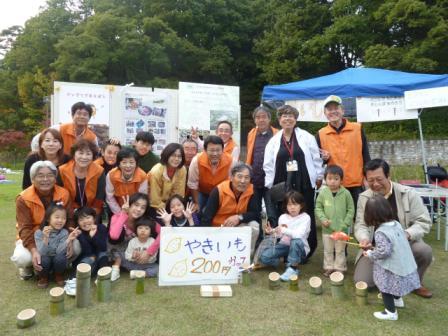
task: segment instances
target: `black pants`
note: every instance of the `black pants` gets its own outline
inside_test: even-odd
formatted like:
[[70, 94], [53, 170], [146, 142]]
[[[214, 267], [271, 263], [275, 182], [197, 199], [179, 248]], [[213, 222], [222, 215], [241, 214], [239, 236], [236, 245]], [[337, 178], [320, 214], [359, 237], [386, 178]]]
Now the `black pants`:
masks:
[[382, 293], [383, 302], [385, 307], [389, 312], [394, 313], [396, 310], [395, 306], [394, 299], [398, 299], [399, 297], [394, 296], [391, 294], [383, 293], [382, 291], [381, 295]]

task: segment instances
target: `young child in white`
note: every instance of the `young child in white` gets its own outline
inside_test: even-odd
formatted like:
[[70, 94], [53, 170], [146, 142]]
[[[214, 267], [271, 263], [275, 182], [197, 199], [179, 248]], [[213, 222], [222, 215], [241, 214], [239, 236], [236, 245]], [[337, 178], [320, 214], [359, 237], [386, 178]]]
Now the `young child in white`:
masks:
[[146, 250], [156, 241], [150, 234], [155, 232], [155, 223], [151, 219], [145, 218], [140, 218], [135, 223], [136, 236], [129, 241], [128, 246], [125, 252], [125, 259], [120, 266], [129, 270], [131, 279], [135, 279], [135, 270], [144, 270], [147, 277], [153, 277], [157, 276], [158, 270], [158, 266], [156, 263], [157, 257], [157, 253], [148, 257]]
[[266, 265], [277, 266], [279, 262], [279, 257], [287, 257], [287, 268], [280, 278], [283, 281], [288, 281], [291, 276], [299, 274], [298, 265], [304, 261], [310, 250], [307, 240], [311, 229], [311, 217], [304, 211], [305, 203], [304, 197], [298, 191], [290, 191], [285, 195], [284, 202], [284, 207], [287, 212], [279, 217], [277, 228], [271, 228], [268, 223], [266, 234], [273, 234], [280, 237], [280, 241], [272, 247], [270, 247], [263, 251], [260, 256], [260, 262]]
[[385, 306], [385, 310], [381, 312], [375, 312], [374, 315], [377, 319], [384, 320], [397, 320], [399, 317], [395, 307], [404, 307], [404, 303], [401, 297], [421, 287], [416, 263], [413, 255], [405, 232], [400, 223], [394, 220], [393, 211], [388, 201], [382, 196], [378, 195], [368, 200], [365, 207], [364, 220], [367, 225], [375, 228], [374, 239], [375, 245], [373, 249], [363, 251], [363, 255], [374, 261], [373, 272], [373, 279], [381, 294]]
[[322, 236], [324, 251], [324, 255], [323, 266], [324, 270], [323, 275], [329, 277], [333, 271], [345, 272], [347, 268], [345, 249], [346, 245], [344, 241], [336, 241], [330, 238], [331, 233], [338, 231], [349, 233], [349, 229], [353, 223], [354, 211], [355, 211], [352, 197], [349, 191], [341, 185], [343, 177], [343, 172], [342, 168], [336, 165], [331, 165], [326, 168], [324, 175], [326, 185], [321, 188], [316, 201], [315, 210], [315, 214], [322, 224]]

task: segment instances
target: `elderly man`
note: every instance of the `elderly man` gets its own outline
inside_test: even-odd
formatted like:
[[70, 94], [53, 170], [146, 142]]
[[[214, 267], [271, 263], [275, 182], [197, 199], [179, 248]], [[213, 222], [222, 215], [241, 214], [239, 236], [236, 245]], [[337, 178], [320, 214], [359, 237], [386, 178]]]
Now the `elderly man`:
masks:
[[185, 166], [188, 168], [190, 165], [192, 160], [199, 150], [198, 145], [193, 139], [189, 138], [182, 142], [182, 146], [184, 150], [185, 156]]
[[200, 211], [205, 207], [210, 191], [220, 183], [228, 179], [233, 160], [231, 156], [223, 152], [224, 148], [223, 140], [217, 136], [208, 136], [204, 142], [204, 152], [197, 155], [192, 160], [189, 168], [187, 185], [191, 190], [194, 203], [198, 206]]
[[328, 125], [320, 129], [316, 136], [316, 140], [321, 150], [321, 155], [323, 160], [330, 165], [338, 165], [343, 169], [344, 175], [343, 186], [349, 190], [356, 205], [360, 193], [363, 191], [363, 166], [370, 160], [370, 156], [366, 137], [360, 123], [351, 122], [344, 118], [344, 111], [341, 98], [331, 94], [324, 102], [324, 112], [329, 122]]
[[[423, 236], [429, 232], [432, 224], [429, 214], [420, 197], [410, 188], [391, 181], [389, 175], [389, 166], [386, 161], [379, 159], [375, 159], [368, 162], [364, 168], [364, 175], [370, 188], [361, 194], [360, 193], [357, 209], [355, 228], [355, 236], [363, 249], [368, 249], [372, 246], [373, 234], [373, 228], [366, 225], [364, 221], [364, 211], [367, 200], [374, 196], [379, 194], [384, 196], [389, 202], [393, 210], [396, 220], [400, 222], [405, 232], [415, 259], [421, 283], [425, 272], [432, 261], [432, 248], [423, 241]], [[366, 281], [370, 288], [374, 286], [372, 270], [374, 265], [368, 258], [363, 256], [359, 253], [357, 260], [354, 277], [355, 282], [360, 281]], [[430, 298], [433, 294], [423, 286], [413, 292], [416, 294], [425, 298]]]
[[258, 207], [256, 198], [254, 195], [253, 186], [250, 182], [251, 178], [251, 167], [243, 163], [239, 163], [232, 167], [230, 181], [224, 181], [214, 188], [210, 194], [202, 219], [202, 225], [207, 226], [221, 227], [250, 226], [252, 231], [251, 242], [251, 250], [253, 254], [256, 241], [259, 233], [260, 211]]

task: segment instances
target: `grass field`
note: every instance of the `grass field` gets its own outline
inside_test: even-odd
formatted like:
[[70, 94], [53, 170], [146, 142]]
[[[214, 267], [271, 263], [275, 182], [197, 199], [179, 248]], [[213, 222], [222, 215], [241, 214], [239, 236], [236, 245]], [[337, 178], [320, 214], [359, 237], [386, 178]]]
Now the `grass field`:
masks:
[[[22, 281], [18, 279], [14, 265], [8, 260], [13, 250], [15, 231], [15, 215], [14, 198], [20, 190], [21, 175], [10, 175], [17, 183], [0, 186], [0, 335], [273, 335], [447, 335], [446, 318], [448, 314], [448, 267], [448, 252], [443, 252], [443, 241], [435, 240], [435, 226], [426, 240], [433, 246], [435, 260], [425, 278], [425, 285], [434, 291], [434, 298], [426, 300], [412, 294], [405, 297], [406, 308], [399, 310], [398, 322], [377, 321], [371, 313], [383, 308], [376, 292], [369, 293], [369, 306], [357, 307], [354, 298], [354, 287], [352, 283], [353, 261], [356, 252], [355, 248], [349, 248], [349, 270], [346, 277], [345, 288], [348, 298], [341, 302], [332, 300], [328, 279], [324, 279], [324, 292], [322, 296], [314, 296], [308, 292], [308, 279], [312, 276], [321, 274], [322, 252], [321, 246], [308, 264], [303, 266], [298, 292], [291, 292], [284, 283], [279, 291], [268, 290], [267, 276], [271, 269], [254, 272], [252, 286], [233, 285], [233, 298], [209, 299], [199, 297], [199, 287], [158, 287], [155, 279], [146, 279], [146, 294], [135, 296], [135, 283], [128, 279], [128, 274], [122, 272], [122, 278], [113, 285], [112, 301], [98, 304], [95, 297], [95, 290], [92, 282], [92, 305], [88, 308], [76, 309], [73, 298], [66, 297], [66, 313], [59, 317], [50, 317], [48, 309], [49, 295], [47, 290], [38, 289], [34, 280]], [[37, 312], [37, 324], [27, 330], [18, 330], [15, 325], [15, 319], [18, 312], [26, 308], [34, 308]], [[394, 172], [397, 178], [416, 178], [411, 175]]]

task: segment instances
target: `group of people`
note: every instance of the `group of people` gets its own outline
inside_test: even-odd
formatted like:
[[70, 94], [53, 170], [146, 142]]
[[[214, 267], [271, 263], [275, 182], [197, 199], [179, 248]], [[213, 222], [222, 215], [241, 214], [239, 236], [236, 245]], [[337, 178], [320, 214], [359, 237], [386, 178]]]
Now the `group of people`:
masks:
[[[362, 280], [380, 289], [387, 310], [375, 316], [382, 319], [396, 319], [396, 306], [402, 305], [401, 297], [411, 291], [423, 297], [431, 297], [432, 293], [421, 284], [425, 272], [432, 260], [432, 250], [421, 238], [430, 231], [431, 222], [427, 209], [412, 189], [390, 181], [388, 164], [382, 159], [370, 160], [367, 140], [360, 124], [345, 119], [341, 97], [331, 96], [324, 101], [324, 111], [329, 123], [314, 136], [297, 126], [298, 110], [286, 104], [276, 110], [280, 130], [271, 126], [271, 110], [262, 105], [253, 111], [255, 126], [247, 135], [247, 154], [245, 163], [239, 161], [240, 150], [232, 138], [233, 128], [229, 121], [220, 121], [216, 128], [216, 134], [201, 140], [196, 129], [192, 128], [190, 137], [181, 144], [169, 143], [159, 157], [152, 152], [155, 137], [149, 132], [138, 133], [132, 147], [122, 147], [117, 139], [109, 139], [98, 151], [96, 135], [87, 127], [93, 111], [89, 105], [81, 102], [72, 106], [72, 122], [43, 130], [32, 142], [33, 151], [28, 157], [24, 167], [23, 190], [16, 199], [17, 223], [17, 239], [13, 259], [22, 278], [31, 277], [33, 267], [38, 276], [37, 286], [47, 288], [52, 273], [56, 283], [62, 285], [67, 266], [85, 262], [92, 266], [93, 274], [104, 265], [112, 264], [112, 281], [120, 277], [120, 267], [129, 270], [132, 279], [134, 270], [144, 270], [148, 276], [156, 276], [161, 226], [209, 226], [220, 227], [249, 226], [251, 230], [251, 254], [258, 245], [258, 263], [276, 266], [283, 256], [287, 267], [280, 279], [287, 281], [291, 275], [299, 274], [299, 265], [307, 262], [317, 248], [316, 219], [322, 226], [322, 238], [324, 250], [323, 275], [330, 276], [333, 271], [345, 272], [347, 268], [345, 243], [331, 239], [332, 232], [344, 231], [349, 234], [353, 231], [362, 248], [355, 267], [355, 281]], [[262, 228], [261, 213], [267, 214], [267, 225]]]

